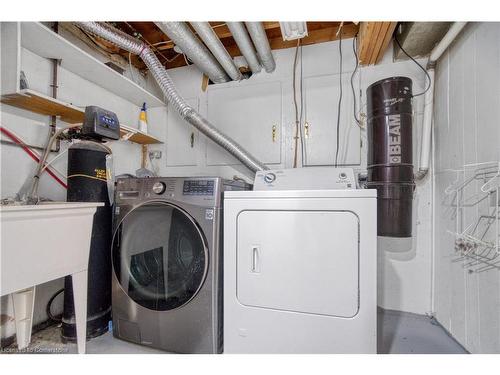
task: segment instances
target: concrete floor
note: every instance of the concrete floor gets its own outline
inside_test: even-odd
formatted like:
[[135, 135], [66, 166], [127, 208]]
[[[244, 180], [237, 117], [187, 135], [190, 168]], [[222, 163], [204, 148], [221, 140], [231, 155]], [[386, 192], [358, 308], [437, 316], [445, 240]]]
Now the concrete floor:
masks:
[[378, 314], [378, 325], [377, 329], [378, 341], [378, 354], [464, 354], [468, 353], [437, 321], [427, 316], [397, 311], [379, 309]]
[[[467, 351], [451, 337], [447, 333], [436, 321], [428, 317], [414, 314], [380, 309], [378, 313], [378, 354], [463, 354]], [[92, 354], [161, 354], [166, 352], [115, 339], [110, 331], [87, 342], [87, 353]], [[31, 344], [25, 353], [77, 353], [76, 344], [62, 344], [60, 336], [60, 327], [52, 326], [33, 335]], [[15, 344], [3, 352], [17, 352]]]

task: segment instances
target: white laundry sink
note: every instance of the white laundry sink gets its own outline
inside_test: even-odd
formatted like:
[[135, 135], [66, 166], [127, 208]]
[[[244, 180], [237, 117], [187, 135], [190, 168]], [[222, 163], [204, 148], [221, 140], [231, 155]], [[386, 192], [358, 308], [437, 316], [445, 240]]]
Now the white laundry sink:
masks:
[[[26, 347], [30, 340], [33, 303], [35, 292], [34, 286], [69, 275], [73, 275], [73, 286], [75, 290], [75, 309], [78, 309], [76, 318], [83, 319], [83, 333], [85, 331], [87, 274], [93, 217], [97, 207], [103, 206], [103, 203], [93, 203], [52, 202], [35, 205], [14, 205], [0, 206], [1, 237], [0, 260], [0, 295], [13, 294], [18, 347]], [[85, 333], [83, 334], [82, 351], [84, 351]]]

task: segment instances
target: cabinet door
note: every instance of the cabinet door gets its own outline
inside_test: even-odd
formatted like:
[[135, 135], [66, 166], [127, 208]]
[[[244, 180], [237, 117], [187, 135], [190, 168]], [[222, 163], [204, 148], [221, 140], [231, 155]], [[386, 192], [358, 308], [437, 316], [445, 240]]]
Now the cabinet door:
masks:
[[[282, 112], [282, 90], [280, 81], [267, 83], [218, 88], [209, 86], [208, 99], [208, 120], [220, 130], [232, 138], [262, 162], [269, 164], [281, 164], [281, 134]], [[240, 164], [237, 160], [211, 141], [207, 143], [207, 165], [221, 165]]]
[[[338, 104], [339, 94], [339, 74], [312, 77], [304, 79], [305, 103], [305, 122], [309, 132], [305, 135], [306, 165], [334, 165], [336, 156]], [[339, 131], [339, 142], [338, 165], [359, 165], [361, 160], [360, 149], [360, 130], [353, 117], [353, 96], [350, 84], [350, 73], [344, 73], [342, 77], [342, 86], [343, 90]]]
[[358, 300], [359, 286], [359, 221], [352, 212], [338, 211], [310, 211], [288, 210], [279, 211], [251, 210], [241, 212], [237, 219], [237, 297], [241, 304], [254, 307], [303, 313], [347, 317], [356, 316], [359, 306]]
[[[198, 130], [181, 118], [177, 111], [170, 106], [169, 105], [167, 119], [167, 145], [166, 154], [167, 166], [197, 166], [197, 153], [199, 138], [199, 134]], [[198, 98], [192, 98], [190, 99], [186, 99], [187, 103], [197, 111], [199, 110], [199, 102]]]

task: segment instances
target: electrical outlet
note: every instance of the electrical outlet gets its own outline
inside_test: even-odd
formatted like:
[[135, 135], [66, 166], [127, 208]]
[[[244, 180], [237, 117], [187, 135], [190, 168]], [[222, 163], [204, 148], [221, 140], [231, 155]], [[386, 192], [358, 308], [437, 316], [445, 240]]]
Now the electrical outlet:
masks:
[[155, 151], [150, 151], [149, 154], [150, 159], [161, 159], [162, 155], [162, 151], [158, 150], [153, 150]]

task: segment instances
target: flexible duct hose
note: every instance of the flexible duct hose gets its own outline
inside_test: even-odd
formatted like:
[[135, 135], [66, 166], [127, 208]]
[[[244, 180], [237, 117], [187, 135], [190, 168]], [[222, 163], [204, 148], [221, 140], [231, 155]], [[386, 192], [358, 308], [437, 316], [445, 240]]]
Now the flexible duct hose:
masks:
[[143, 60], [157, 82], [165, 96], [168, 102], [181, 116], [184, 119], [201, 132], [236, 158], [248, 168], [254, 172], [268, 169], [265, 165], [255, 158], [236, 142], [232, 139], [218, 130], [190, 106], [186, 102], [179, 94], [176, 89], [166, 70], [151, 49], [144, 43], [104, 23], [98, 22], [76, 22], [75, 24], [83, 28], [94, 35], [105, 39], [121, 48], [137, 55]]

